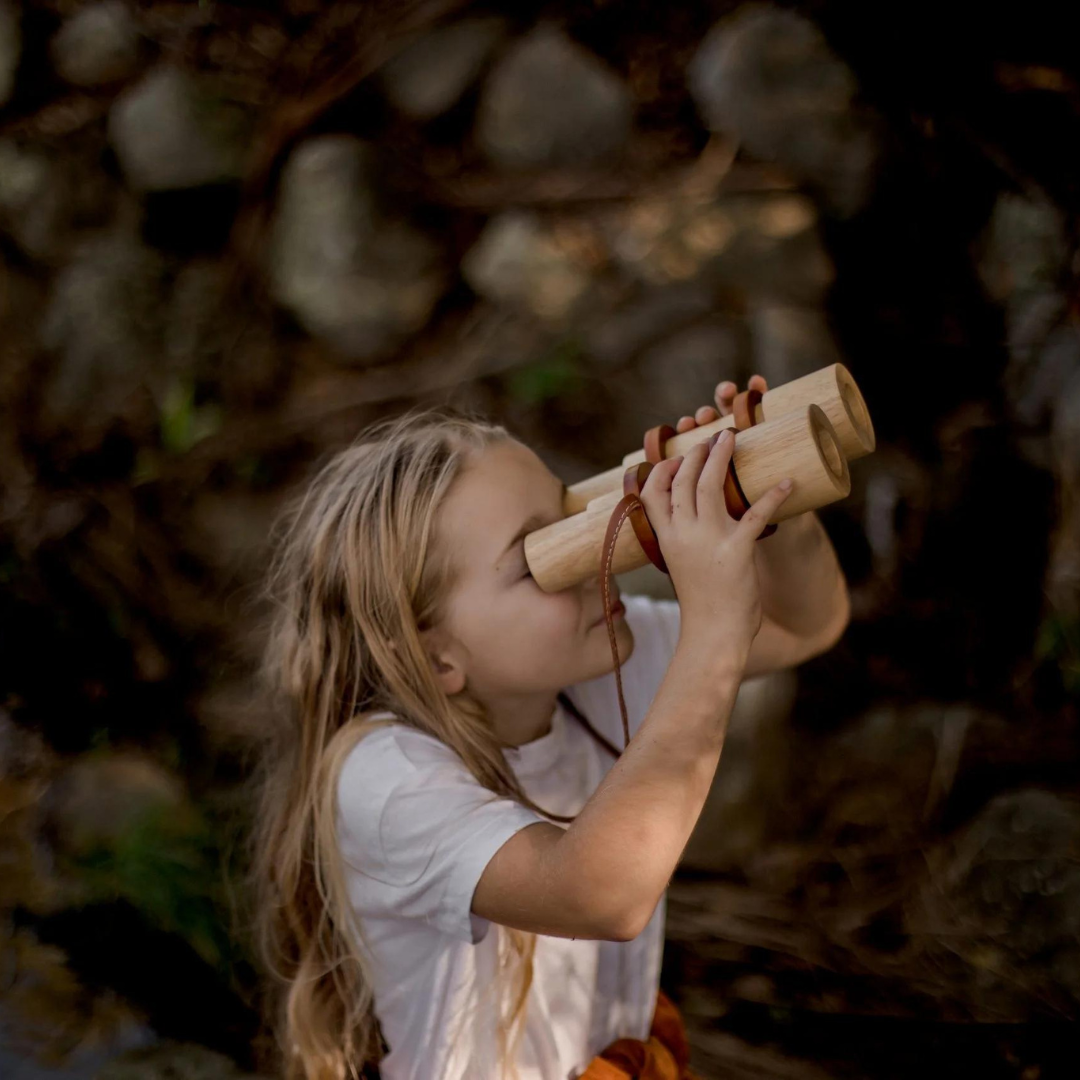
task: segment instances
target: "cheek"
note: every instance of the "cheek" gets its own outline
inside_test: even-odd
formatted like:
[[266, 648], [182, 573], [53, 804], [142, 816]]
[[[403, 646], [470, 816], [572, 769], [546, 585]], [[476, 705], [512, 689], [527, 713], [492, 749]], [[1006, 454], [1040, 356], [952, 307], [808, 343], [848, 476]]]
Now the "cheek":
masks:
[[580, 597], [572, 591], [545, 594], [527, 580], [482, 598], [477, 596], [469, 606], [467, 635], [476, 644], [481, 655], [500, 656], [512, 655], [539, 658], [540, 649], [548, 656], [580, 650], [583, 638], [587, 637], [583, 624], [584, 616]]
[[583, 615], [580, 599], [575, 595], [567, 593], [545, 595], [541, 599], [542, 613], [538, 611], [537, 622], [538, 630], [546, 635], [553, 645], [563, 644], [568, 649], [578, 649], [585, 630], [583, 623]]
[[573, 591], [547, 594], [541, 591], [533, 583], [526, 581], [512, 591], [498, 618], [504, 625], [504, 630], [518, 638], [543, 639], [548, 645], [564, 639], [572, 648], [574, 640], [581, 638], [583, 617], [580, 599]]

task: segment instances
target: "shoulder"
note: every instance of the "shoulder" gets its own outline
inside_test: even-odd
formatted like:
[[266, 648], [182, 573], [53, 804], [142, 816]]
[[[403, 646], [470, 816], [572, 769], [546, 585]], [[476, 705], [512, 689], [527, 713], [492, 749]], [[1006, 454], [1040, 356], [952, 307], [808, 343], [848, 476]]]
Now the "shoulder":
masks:
[[391, 718], [362, 735], [349, 750], [342, 763], [337, 782], [338, 808], [351, 821], [383, 807], [397, 794], [430, 780], [439, 774], [466, 783], [472, 778], [456, 754], [438, 739]]
[[401, 723], [387, 723], [368, 731], [349, 749], [340, 769], [337, 793], [336, 837], [353, 903], [367, 916], [421, 921], [465, 942], [477, 943], [486, 931], [486, 922], [471, 913], [471, 899], [486, 864], [502, 844], [519, 829], [545, 819], [506, 796], [499, 796], [478, 781], [453, 750], [437, 739]]
[[386, 713], [359, 738], [348, 752], [342, 767], [342, 774], [360, 772], [377, 772], [389, 767], [394, 773], [403, 772], [407, 773], [434, 765], [460, 763], [453, 751], [440, 740], [405, 723]]

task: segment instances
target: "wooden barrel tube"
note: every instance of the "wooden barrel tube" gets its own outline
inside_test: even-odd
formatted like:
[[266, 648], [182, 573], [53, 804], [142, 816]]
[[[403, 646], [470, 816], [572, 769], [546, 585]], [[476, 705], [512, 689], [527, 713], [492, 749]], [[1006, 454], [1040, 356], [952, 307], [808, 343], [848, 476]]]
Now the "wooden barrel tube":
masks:
[[[850, 461], [871, 453], [876, 445], [876, 436], [866, 403], [846, 365], [835, 363], [766, 392], [757, 408], [755, 425], [775, 420], [789, 412], [802, 412], [809, 404], [816, 404], [824, 411], [834, 428], [845, 458]], [[625, 454], [622, 464], [571, 485], [564, 500], [564, 513], [568, 516], [582, 510], [596, 498], [610, 492], [620, 492], [625, 468], [645, 460], [644, 449]], [[707, 439], [716, 432], [734, 426], [734, 418], [730, 415], [672, 437], [663, 447], [663, 456], [669, 458], [684, 454], [693, 444]]]
[[[735, 473], [750, 505], [787, 475], [795, 481], [793, 489], [772, 520], [777, 522], [837, 501], [850, 493], [850, 475], [839, 437], [824, 410], [813, 404], [737, 433], [733, 457]], [[523, 546], [531, 574], [543, 590], [554, 593], [600, 574], [601, 551], [610, 514], [622, 495], [621, 488], [595, 497], [585, 509], [527, 535]], [[611, 572], [621, 574], [649, 562], [628, 521], [617, 535]]]

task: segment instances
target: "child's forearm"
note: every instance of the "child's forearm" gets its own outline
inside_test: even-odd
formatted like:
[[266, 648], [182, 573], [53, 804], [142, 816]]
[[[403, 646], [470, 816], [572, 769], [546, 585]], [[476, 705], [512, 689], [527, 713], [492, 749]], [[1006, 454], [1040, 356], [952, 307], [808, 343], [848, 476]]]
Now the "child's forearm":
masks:
[[744, 666], [742, 657], [723, 658], [712, 653], [706, 642], [681, 641], [643, 723], [623, 753], [559, 841], [557, 862], [565, 880], [576, 882], [574, 901], [582, 907], [582, 919], [594, 918], [609, 936], [621, 939], [636, 936], [646, 924], [665, 889], [697, 821], [713, 779]]

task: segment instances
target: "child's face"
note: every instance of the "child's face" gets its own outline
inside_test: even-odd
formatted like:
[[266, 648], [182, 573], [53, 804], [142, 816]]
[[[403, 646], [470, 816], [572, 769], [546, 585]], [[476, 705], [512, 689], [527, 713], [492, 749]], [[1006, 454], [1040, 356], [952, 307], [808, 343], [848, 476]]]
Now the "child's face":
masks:
[[[579, 585], [554, 593], [545, 593], [528, 573], [523, 534], [562, 519], [563, 485], [532, 450], [514, 439], [493, 444], [475, 457], [456, 479], [441, 509], [438, 526], [441, 542], [448, 544], [459, 574], [449, 602], [447, 619], [439, 631], [440, 644], [474, 693], [487, 703], [508, 702], [519, 696], [542, 695], [612, 671], [613, 663], [598, 573]], [[634, 647], [633, 635], [621, 611], [613, 617], [620, 661], [628, 659]], [[455, 675], [446, 673], [443, 685], [450, 693], [456, 692]], [[612, 604], [618, 601], [618, 587], [612, 578]]]

